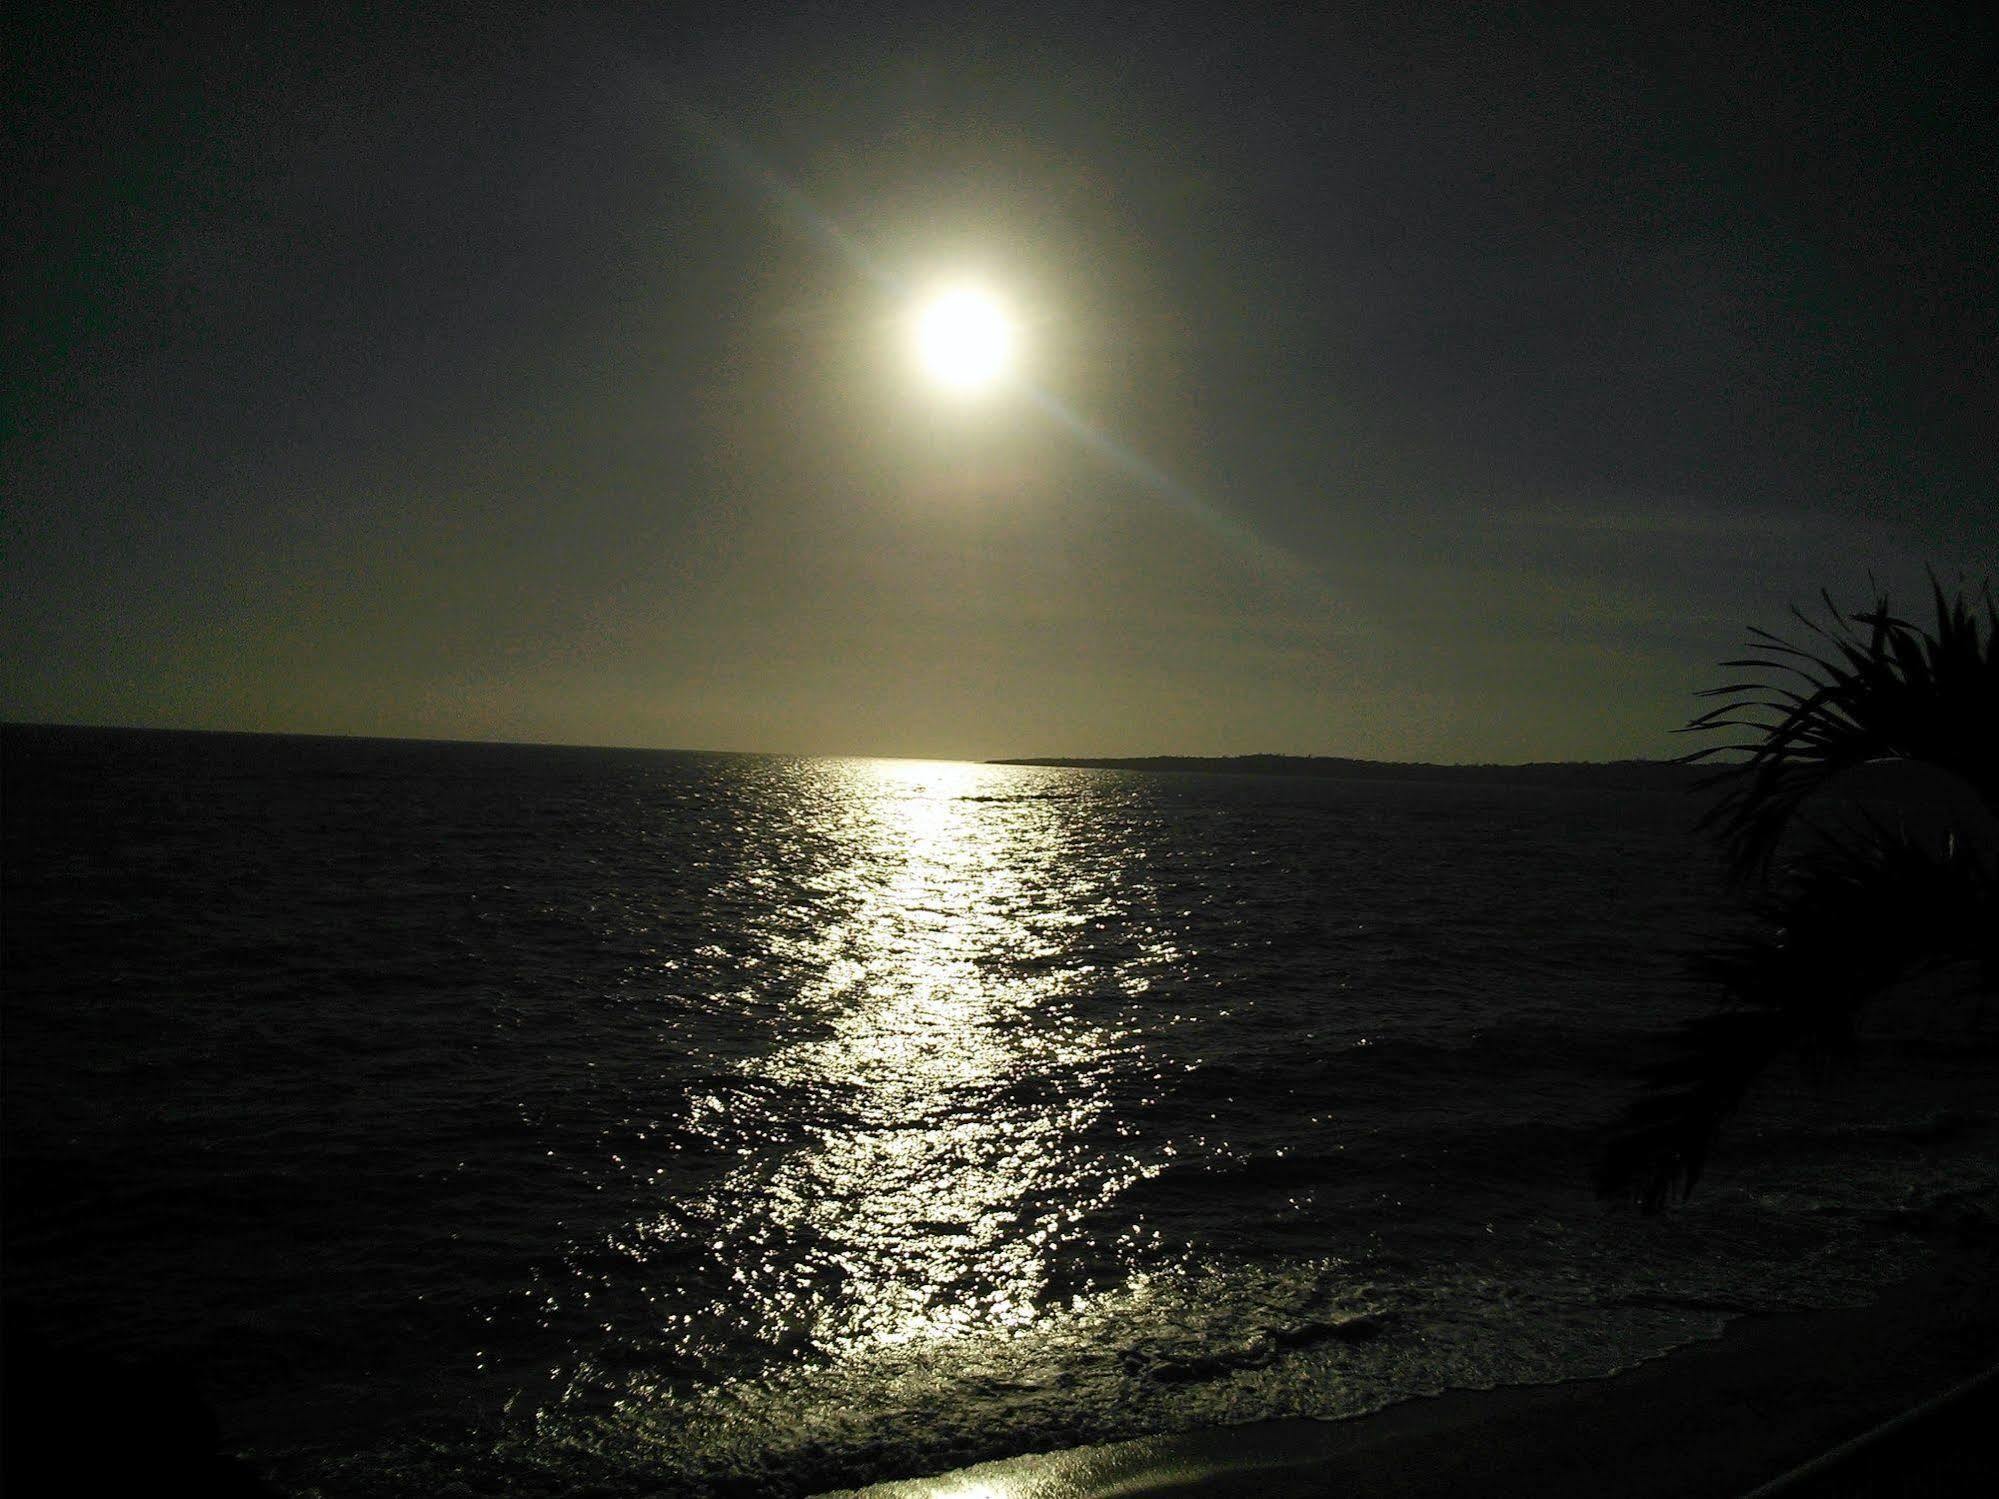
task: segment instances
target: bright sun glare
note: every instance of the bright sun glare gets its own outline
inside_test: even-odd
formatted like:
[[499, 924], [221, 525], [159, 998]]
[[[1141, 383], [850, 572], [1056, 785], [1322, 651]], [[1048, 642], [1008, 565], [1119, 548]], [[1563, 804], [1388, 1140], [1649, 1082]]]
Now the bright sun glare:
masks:
[[1002, 306], [990, 295], [976, 288], [960, 287], [939, 292], [919, 305], [915, 325], [917, 353], [923, 368], [934, 381], [952, 390], [970, 393], [992, 386], [1008, 369], [1014, 349], [1014, 328]]

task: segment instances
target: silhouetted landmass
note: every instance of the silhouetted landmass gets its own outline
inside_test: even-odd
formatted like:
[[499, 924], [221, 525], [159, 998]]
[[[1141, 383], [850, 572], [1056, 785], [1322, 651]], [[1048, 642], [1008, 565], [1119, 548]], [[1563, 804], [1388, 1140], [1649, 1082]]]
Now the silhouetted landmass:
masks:
[[1385, 781], [1417, 781], [1678, 791], [1692, 788], [1713, 771], [1677, 762], [1636, 759], [1607, 762], [1546, 762], [1470, 765], [1387, 762], [1337, 757], [1256, 754], [1223, 757], [1161, 756], [1113, 758], [1058, 757], [999, 759], [988, 764], [1161, 772], [1246, 774]]

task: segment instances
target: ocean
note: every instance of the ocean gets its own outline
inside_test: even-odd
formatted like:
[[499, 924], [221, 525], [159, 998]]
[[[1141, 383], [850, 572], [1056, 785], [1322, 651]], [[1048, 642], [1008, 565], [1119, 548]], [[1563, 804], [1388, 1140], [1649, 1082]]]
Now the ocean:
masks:
[[1357, 1414], [1422, 1392], [1602, 1376], [1766, 1309], [1855, 1303], [1920, 1264], [1938, 1216], [1993, 1192], [1992, 1047], [1926, 1033], [1880, 1035], [1830, 1082], [1780, 1069], [1733, 1123], [1692, 1201], [1655, 1218], [1598, 1203], [1589, 1182], [1597, 1145], [1675, 1023], [1713, 1003], [1686, 959], [1731, 917], [1689, 797], [1664, 792], [16, 727], [5, 741], [4, 1266], [8, 1305], [63, 1350], [184, 1371], [245, 1459], [285, 1493], [806, 1494], [1016, 1453], [1275, 1416]]

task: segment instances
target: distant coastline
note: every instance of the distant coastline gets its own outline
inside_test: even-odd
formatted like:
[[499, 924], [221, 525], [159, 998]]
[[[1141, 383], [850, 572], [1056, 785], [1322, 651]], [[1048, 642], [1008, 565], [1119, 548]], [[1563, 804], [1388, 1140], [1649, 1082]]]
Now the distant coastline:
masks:
[[[1416, 782], [1681, 791], [1698, 787], [1703, 778], [1723, 767], [1718, 763], [1693, 766], [1677, 760], [1628, 759], [1604, 762], [1552, 762], [1445, 764], [1277, 754], [1250, 754], [1229, 756], [1019, 757], [984, 760], [986, 765]], [[424, 749], [509, 750], [741, 758], [905, 758], [896, 756], [813, 756], [752, 751], [482, 739], [438, 739], [390, 735], [70, 723], [0, 720], [0, 739], [11, 751], [72, 736], [115, 736], [176, 741], [286, 741], [301, 745], [398, 747]]]
[[996, 759], [986, 763], [1001, 765], [1187, 773], [1241, 774], [1386, 781], [1418, 781], [1679, 791], [1694, 788], [1713, 768], [1668, 760], [1631, 759], [1607, 762], [1534, 762], [1519, 764], [1448, 764], [1388, 762], [1338, 757], [1254, 754], [1233, 756], [1045, 757]]

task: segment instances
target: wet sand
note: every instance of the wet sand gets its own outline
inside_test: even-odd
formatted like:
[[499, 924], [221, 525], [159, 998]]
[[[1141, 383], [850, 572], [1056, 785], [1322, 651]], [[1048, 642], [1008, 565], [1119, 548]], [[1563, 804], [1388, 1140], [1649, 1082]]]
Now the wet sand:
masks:
[[[1741, 1496], [1952, 1388], [1999, 1361], [1999, 1250], [1958, 1245], [1942, 1249], [1936, 1266], [1860, 1309], [1773, 1314], [1740, 1319], [1715, 1340], [1687, 1347], [1608, 1379], [1440, 1395], [1341, 1422], [1280, 1421], [1024, 1457], [862, 1490], [871, 1499], [1104, 1499], [1151, 1495], [1429, 1499], [1466, 1495]], [[1786, 1490], [1786, 1499], [1848, 1495], [1981, 1493], [1999, 1467], [1999, 1380]]]

